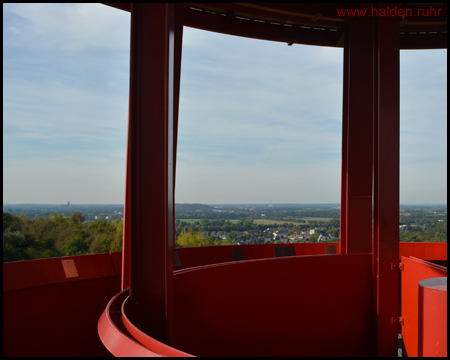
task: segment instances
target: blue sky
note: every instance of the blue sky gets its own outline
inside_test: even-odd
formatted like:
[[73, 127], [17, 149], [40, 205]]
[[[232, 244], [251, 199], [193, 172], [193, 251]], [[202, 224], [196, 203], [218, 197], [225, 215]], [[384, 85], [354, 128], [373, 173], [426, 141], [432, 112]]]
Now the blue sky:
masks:
[[[342, 49], [293, 45], [234, 37], [185, 28], [183, 46], [176, 195], [176, 203], [340, 203], [341, 124], [342, 104]], [[99, 4], [3, 4], [3, 203], [123, 203], [124, 191], [129, 72], [130, 13]], [[425, 51], [401, 51], [401, 203], [446, 203], [447, 193], [447, 57], [445, 49]]]

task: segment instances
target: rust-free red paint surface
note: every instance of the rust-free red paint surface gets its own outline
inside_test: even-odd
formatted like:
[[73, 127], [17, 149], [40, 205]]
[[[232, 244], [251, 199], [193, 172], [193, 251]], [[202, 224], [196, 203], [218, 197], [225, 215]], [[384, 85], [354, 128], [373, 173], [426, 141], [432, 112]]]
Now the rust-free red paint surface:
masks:
[[[143, 332], [139, 329], [130, 321], [129, 316], [126, 309], [130, 308], [128, 301], [129, 301], [129, 296], [126, 299], [122, 301], [121, 310], [122, 322], [128, 332], [131, 336], [133, 338], [141, 344], [155, 353], [170, 357], [191, 357], [192, 355], [183, 352], [171, 347], [166, 344], [159, 341], [151, 337]], [[123, 347], [126, 347], [125, 343]], [[125, 356], [128, 356], [125, 352]]]
[[345, 204], [342, 210], [347, 212], [343, 217], [347, 220], [343, 225], [346, 238], [346, 249], [343, 253], [370, 253], [372, 240], [372, 191], [373, 147], [373, 109], [374, 105], [373, 96], [373, 54], [372, 25], [372, 19], [355, 17], [350, 19], [347, 35], [349, 39], [345, 44], [349, 49], [343, 53], [349, 58], [343, 62], [347, 67], [344, 74], [348, 77], [344, 83], [348, 86], [344, 90], [346, 103], [344, 107], [347, 111], [343, 116], [344, 127], [347, 133], [343, 135], [343, 152], [347, 157], [346, 162], [343, 162], [343, 176], [346, 196], [344, 200]]
[[349, 60], [349, 30], [347, 26], [344, 29], [343, 70], [343, 96], [342, 119], [342, 144], [341, 167], [341, 197], [340, 220], [340, 254], [347, 254], [347, 197], [348, 175], [348, 106]]
[[204, 247], [182, 248], [176, 248], [180, 259], [181, 266], [176, 266], [175, 269], [178, 270], [193, 267], [234, 261], [232, 251], [233, 247], [242, 249], [244, 260], [270, 258], [274, 258], [274, 247], [283, 246], [294, 246], [296, 256], [303, 255], [317, 255], [326, 254], [327, 245], [335, 248], [335, 253], [339, 253], [339, 243], [313, 243], [309, 244], [303, 243], [298, 244], [269, 244], [247, 245], [236, 245], [216, 246]]
[[[44, 259], [5, 263], [3, 265], [3, 292], [8, 291], [53, 284], [112, 276], [116, 275], [109, 253], [104, 254], [88, 255]], [[78, 276], [67, 278], [62, 261], [66, 261], [71, 260], [76, 268]]]
[[419, 282], [419, 346], [419, 357], [447, 357], [447, 278], [439, 277], [441, 278], [432, 278], [423, 280]]
[[129, 252], [129, 284], [133, 321], [143, 330], [161, 341], [169, 341], [169, 335], [173, 287], [172, 283], [174, 238], [174, 140], [174, 120], [176, 81], [174, 73], [182, 58], [175, 59], [175, 41], [181, 41], [179, 34], [175, 37], [175, 4], [151, 3], [132, 3], [131, 8], [131, 34], [130, 87], [127, 168], [127, 205], [126, 230]]
[[[97, 334], [92, 330], [108, 302], [120, 289], [120, 269], [121, 253], [104, 254], [70, 257], [77, 266], [78, 278], [66, 278], [61, 262], [62, 258], [35, 260], [3, 264], [3, 284], [4, 288], [3, 299], [3, 340], [5, 356], [65, 356], [76, 355], [83, 356], [89, 354], [93, 356], [108, 354], [99, 340]], [[203, 265], [207, 267], [215, 261], [232, 261], [231, 247], [219, 247], [179, 249], [182, 264]], [[430, 243], [401, 243], [400, 248], [405, 252], [412, 251], [432, 254], [433, 258], [446, 259], [446, 252], [441, 253], [437, 249], [446, 249], [446, 244]], [[266, 256], [273, 259], [274, 254], [273, 245], [242, 245], [245, 260], [254, 256]], [[305, 254], [309, 252], [325, 252], [325, 244], [295, 244], [296, 254]], [[408, 301], [404, 306], [405, 326], [403, 330], [404, 340], [408, 351], [411, 331], [407, 327], [411, 325], [407, 313], [412, 301]], [[414, 263], [420, 267], [416, 271], [416, 287], [419, 280], [435, 276], [435, 272], [421, 274], [420, 266], [425, 262], [415, 258]], [[402, 283], [407, 284], [411, 277], [408, 267], [409, 259], [402, 259], [407, 273]], [[336, 282], [346, 274], [330, 270], [329, 274]], [[411, 295], [404, 295], [409, 288], [406, 284], [403, 289], [403, 300], [411, 299]], [[311, 275], [316, 274], [311, 267], [303, 272]], [[27, 338], [27, 347], [22, 346], [23, 338]], [[193, 270], [188, 268], [182, 271], [188, 272]], [[417, 300], [416, 302], [416, 324], [417, 320]], [[73, 325], [63, 327], [62, 323]], [[334, 306], [332, 313], [338, 310]], [[286, 276], [283, 271], [280, 276]], [[80, 342], [85, 346], [79, 347]]]
[[[276, 246], [294, 246], [296, 255], [318, 255], [326, 253], [326, 246], [334, 246], [336, 253], [340, 253], [340, 243], [300, 243], [296, 244], [279, 244], [239, 245], [181, 248], [176, 248], [180, 258], [181, 266], [175, 266], [176, 270], [199, 266], [233, 261], [232, 248], [241, 248], [243, 252], [244, 258], [246, 260], [268, 258], [274, 257], [274, 252], [273, 248]], [[447, 260], [447, 243], [399, 243], [400, 249], [399, 262], [402, 256], [406, 257], [411, 256], [426, 260]]]
[[[120, 289], [120, 275], [116, 274], [109, 254], [91, 255], [26, 261], [3, 264], [3, 356], [84, 356], [106, 356], [110, 355], [99, 339], [96, 327], [97, 322], [107, 303]], [[79, 277], [66, 278], [61, 260], [73, 259]]]
[[424, 260], [447, 260], [447, 243], [428, 243], [406, 242], [400, 242], [399, 257], [413, 257], [418, 258]]
[[120, 314], [121, 310], [121, 306], [124, 300], [128, 295], [128, 289], [124, 289], [113, 297], [107, 305], [98, 322], [98, 334], [104, 346], [116, 357], [161, 357], [162, 355], [143, 346], [127, 334], [122, 323]]
[[369, 355], [371, 344], [371, 309], [372, 289], [371, 274], [372, 262], [370, 254], [354, 254], [350, 255], [323, 255], [262, 259], [206, 266], [199, 269], [186, 269], [174, 273], [175, 310], [174, 348], [199, 356], [354, 356]]
[[[374, 255], [374, 268], [377, 296], [377, 356], [397, 356], [398, 326], [391, 323], [391, 318], [400, 316], [400, 272], [391, 270], [391, 264], [399, 261], [399, 231], [400, 139], [400, 58], [399, 23], [395, 18], [376, 17], [374, 27], [374, 71], [376, 78], [374, 90], [375, 108], [376, 117], [374, 122], [377, 146], [377, 152], [374, 157], [374, 235], [374, 239], [376, 243]], [[388, 4], [377, 4], [381, 9]]]
[[[183, 10], [184, 25], [203, 30], [263, 40], [276, 41], [290, 44], [295, 43], [300, 44], [342, 47], [342, 26], [346, 16], [342, 16], [341, 9], [360, 9], [360, 3], [325, 4], [321, 3], [274, 3], [270, 4], [228, 3], [186, 3]], [[402, 25], [403, 32], [400, 37], [401, 49], [434, 49], [447, 47], [446, 26], [446, 17], [441, 19], [447, 11], [446, 4], [440, 4], [436, 10], [440, 13], [438, 17], [421, 12], [424, 8], [423, 4], [415, 4], [409, 3], [401, 6], [402, 10], [411, 9], [414, 21], [410, 21], [411, 17], [407, 16]], [[130, 12], [131, 3], [106, 3], [106, 4]], [[416, 32], [417, 36], [410, 36], [409, 32]], [[433, 33], [422, 33], [432, 29]], [[326, 31], [331, 28], [336, 31]], [[282, 26], [285, 24], [294, 26]]]
[[419, 282], [425, 279], [439, 277], [447, 277], [447, 268], [440, 266], [412, 257], [408, 258], [402, 257], [402, 262], [404, 265], [404, 269], [401, 273], [401, 298], [402, 316], [404, 319], [404, 326], [402, 326], [403, 347], [405, 352], [402, 356], [415, 357], [419, 355], [419, 304]]

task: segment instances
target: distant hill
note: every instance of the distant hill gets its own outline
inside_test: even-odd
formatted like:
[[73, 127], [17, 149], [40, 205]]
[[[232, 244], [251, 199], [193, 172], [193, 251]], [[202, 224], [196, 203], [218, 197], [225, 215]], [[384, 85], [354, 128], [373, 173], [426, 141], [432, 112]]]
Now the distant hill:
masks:
[[210, 210], [211, 212], [214, 208], [212, 206], [201, 204], [175, 204], [175, 210], [178, 211], [194, 211], [199, 210], [206, 211]]

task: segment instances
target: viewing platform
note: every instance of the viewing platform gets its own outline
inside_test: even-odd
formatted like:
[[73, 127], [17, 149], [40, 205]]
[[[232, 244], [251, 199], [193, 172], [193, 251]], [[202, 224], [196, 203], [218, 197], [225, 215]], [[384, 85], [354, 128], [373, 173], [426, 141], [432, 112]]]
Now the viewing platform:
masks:
[[[400, 163], [400, 49], [447, 49], [447, 4], [432, 4], [443, 17], [424, 15], [424, 4], [296, 3], [283, 4], [191, 3], [107, 3], [119, 11], [129, 11], [131, 21], [129, 102], [125, 183], [123, 252], [3, 263], [3, 356], [372, 356], [387, 357], [398, 356], [398, 334], [402, 333], [402, 356], [447, 356], [446, 289], [447, 261], [447, 243], [399, 243]], [[343, 48], [342, 133], [340, 205], [340, 243], [224, 246], [197, 248], [175, 248], [175, 190], [183, 26], [230, 35], [285, 43]], [[342, 9], [388, 11], [388, 8], [412, 10], [404, 16], [343, 16]], [[308, 88], [309, 83], [297, 78], [298, 86]], [[307, 126], [321, 126], [313, 120]], [[294, 60], [302, 67], [302, 58]]]
[[[174, 272], [174, 321], [169, 343], [159, 342], [135, 327], [129, 317], [128, 289], [121, 291], [122, 253], [114, 253], [3, 263], [3, 330], [4, 356], [189, 356], [352, 356], [369, 355], [374, 345], [372, 329], [372, 254], [339, 255], [339, 243], [317, 244], [219, 246], [175, 249], [179, 263]], [[420, 326], [430, 315], [419, 301], [419, 282], [425, 279], [447, 276], [447, 243], [400, 243], [400, 261], [404, 270], [395, 270], [402, 279], [400, 313], [404, 323], [398, 326], [403, 338], [403, 356], [417, 356], [419, 349], [430, 340], [421, 337]], [[442, 334], [436, 355], [446, 351], [446, 334]], [[424, 303], [430, 311], [437, 304]], [[446, 319], [446, 315], [440, 313], [439, 318]]]

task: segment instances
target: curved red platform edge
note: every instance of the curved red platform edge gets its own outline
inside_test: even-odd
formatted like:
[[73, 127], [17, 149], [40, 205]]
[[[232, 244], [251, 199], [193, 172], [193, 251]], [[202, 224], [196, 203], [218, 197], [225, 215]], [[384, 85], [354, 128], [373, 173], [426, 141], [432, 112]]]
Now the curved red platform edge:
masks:
[[[119, 329], [117, 321], [121, 319], [119, 315], [123, 298], [128, 295], [128, 288], [115, 295], [110, 301], [109, 301], [98, 322], [98, 332], [100, 339], [104, 345], [114, 356], [119, 357], [125, 356], [130, 357], [160, 357], [162, 355], [152, 351], [129, 337]], [[112, 319], [116, 317], [116, 322]]]
[[134, 325], [128, 318], [126, 314], [126, 304], [129, 299], [129, 296], [123, 301], [121, 311], [122, 317], [122, 321], [128, 331], [131, 335], [135, 339], [148, 348], [156, 351], [161, 354], [165, 356], [178, 357], [193, 357], [193, 355], [184, 352], [176, 349], [157, 340], [151, 337], [143, 332]]

